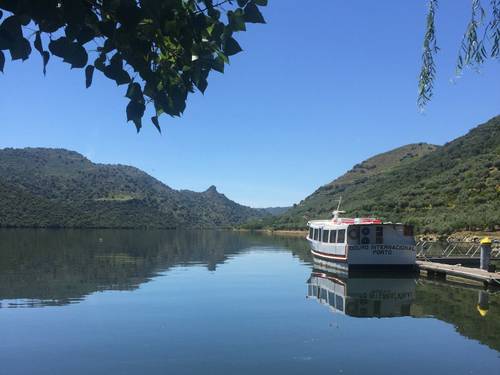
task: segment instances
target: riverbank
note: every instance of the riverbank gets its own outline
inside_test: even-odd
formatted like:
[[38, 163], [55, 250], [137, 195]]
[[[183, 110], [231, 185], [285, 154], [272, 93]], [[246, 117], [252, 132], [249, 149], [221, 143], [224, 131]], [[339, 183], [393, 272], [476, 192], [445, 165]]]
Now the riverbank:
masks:
[[[488, 237], [494, 241], [500, 241], [500, 231], [487, 232], [485, 231], [460, 231], [448, 235], [438, 234], [416, 234], [416, 240], [420, 241], [439, 242], [437, 241], [464, 242], [479, 242], [483, 237]], [[283, 230], [261, 229], [243, 229], [239, 228], [233, 230], [240, 232], [249, 232], [262, 233], [270, 235], [305, 237], [307, 236], [307, 230]]]
[[260, 229], [245, 229], [237, 228], [239, 229], [234, 229], [234, 231], [241, 232], [246, 232], [261, 233], [271, 235], [289, 236], [300, 237], [306, 237], [308, 231], [304, 230], [282, 230]]

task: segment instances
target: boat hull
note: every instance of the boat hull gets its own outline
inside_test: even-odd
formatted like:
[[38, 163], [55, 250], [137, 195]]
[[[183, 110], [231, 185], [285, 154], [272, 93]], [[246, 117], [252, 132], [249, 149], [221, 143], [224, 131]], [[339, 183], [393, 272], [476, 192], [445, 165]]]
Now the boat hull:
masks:
[[359, 268], [415, 268], [416, 254], [415, 247], [411, 245], [392, 244], [376, 245], [331, 245], [316, 241], [310, 240], [311, 248], [311, 252], [316, 262], [320, 263], [325, 263], [331, 266], [333, 262], [336, 269]]

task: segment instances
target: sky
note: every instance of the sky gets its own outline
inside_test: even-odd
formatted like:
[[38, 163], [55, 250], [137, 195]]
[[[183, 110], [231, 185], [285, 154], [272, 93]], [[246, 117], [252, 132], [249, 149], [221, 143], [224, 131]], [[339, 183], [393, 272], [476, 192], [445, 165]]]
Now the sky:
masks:
[[354, 165], [374, 155], [406, 144], [420, 142], [444, 144], [500, 113], [500, 65], [498, 60], [485, 64], [479, 72], [468, 70], [459, 78], [455, 78], [455, 65], [461, 39], [470, 16], [470, 0], [441, 0], [437, 16], [437, 38], [441, 50], [436, 59], [438, 69], [434, 98], [422, 114], [416, 107], [417, 82], [420, 66], [427, 0], [340, 1], [336, 0], [269, 0], [269, 5], [262, 10], [268, 24], [250, 26], [236, 38], [245, 51], [232, 57], [225, 74], [211, 73], [206, 93], [192, 95], [182, 118], [161, 117], [162, 135], [147, 120], [138, 135], [134, 125], [125, 121], [126, 86], [119, 86], [96, 72], [92, 87], [86, 90], [83, 70], [72, 69], [53, 55], [49, 63], [47, 75], [43, 77], [41, 57], [35, 51], [27, 61], [6, 62], [5, 73], [0, 75], [0, 147], [52, 147], [76, 150], [95, 162], [134, 165], [173, 188], [202, 191], [213, 185], [232, 200], [254, 207], [285, 206], [299, 202], [318, 188], [344, 173]]

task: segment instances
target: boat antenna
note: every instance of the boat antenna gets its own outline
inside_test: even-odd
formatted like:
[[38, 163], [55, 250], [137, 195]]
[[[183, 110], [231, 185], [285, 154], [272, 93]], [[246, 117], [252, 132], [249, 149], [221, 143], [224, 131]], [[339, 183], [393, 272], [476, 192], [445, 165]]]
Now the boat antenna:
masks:
[[336, 222], [337, 222], [339, 218], [339, 214], [344, 213], [345, 213], [345, 211], [341, 211], [340, 208], [342, 200], [342, 198], [340, 195], [338, 202], [337, 209], [333, 211], [333, 221]]

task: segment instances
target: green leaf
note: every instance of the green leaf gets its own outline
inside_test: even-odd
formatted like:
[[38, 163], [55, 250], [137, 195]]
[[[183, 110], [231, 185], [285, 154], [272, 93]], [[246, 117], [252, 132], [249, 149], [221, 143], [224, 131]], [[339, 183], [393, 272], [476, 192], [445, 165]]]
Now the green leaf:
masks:
[[110, 52], [116, 48], [115, 45], [114, 41], [110, 39], [106, 39], [102, 48], [102, 52], [105, 53], [106, 53]]
[[91, 86], [93, 77], [94, 69], [95, 69], [93, 65], [88, 65], [85, 69], [86, 88], [88, 88]]
[[151, 120], [156, 128], [159, 132], [161, 135], [161, 128], [159, 124], [159, 121], [157, 116], [153, 116], [152, 118], [151, 116]]
[[205, 78], [201, 78], [195, 82], [196, 87], [203, 93], [204, 93], [208, 85], [208, 83], [206, 79]]
[[62, 58], [67, 54], [67, 52], [71, 47], [71, 42], [65, 37], [60, 37], [59, 39], [53, 40], [50, 41], [48, 47], [50, 51], [52, 54]]
[[217, 51], [217, 55], [225, 64], [229, 64], [229, 60], [228, 56], [227, 56], [223, 53], [219, 51]]
[[127, 120], [128, 121], [133, 121], [136, 127], [137, 131], [138, 132], [139, 132], [141, 127], [142, 127], [142, 118], [144, 114], [145, 108], [145, 104], [134, 101], [131, 100], [127, 106], [126, 108]]
[[11, 55], [12, 60], [22, 59], [23, 61], [27, 59], [29, 56], [31, 52], [31, 46], [29, 42], [29, 41], [24, 38], [21, 38], [14, 43], [9, 50]]
[[76, 37], [80, 31], [80, 25], [77, 25], [71, 24], [67, 26], [66, 26], [64, 32], [65, 30], [65, 36], [69, 39], [67, 40], [72, 41], [76, 39]]
[[267, 6], [268, 2], [267, 0], [253, 0], [253, 1], [256, 5], [263, 6]]
[[23, 37], [21, 24], [18, 17], [14, 15], [9, 17], [4, 20], [0, 26], [0, 29], [5, 30], [3, 31], [7, 34], [6, 36], [12, 41], [21, 39]]
[[213, 69], [221, 73], [224, 73], [224, 61], [221, 57], [217, 56], [212, 62], [212, 69]]
[[243, 7], [247, 4], [249, 0], [237, 0], [237, 3], [239, 7]]
[[207, 14], [212, 18], [218, 20], [220, 18], [221, 12], [218, 10], [214, 8], [209, 8]]
[[92, 40], [96, 37], [96, 33], [95, 32], [91, 27], [87, 26], [83, 26], [81, 30], [77, 36], [77, 41], [82, 45]]
[[101, 53], [98, 58], [96, 58], [94, 62], [94, 66], [99, 70], [103, 72], [105, 71], [106, 67], [105, 63], [106, 59], [106, 55], [102, 53]]
[[109, 78], [114, 80], [118, 85], [125, 84], [130, 82], [130, 77], [128, 73], [123, 69], [123, 61], [119, 53], [115, 53], [111, 59], [110, 63], [104, 70], [105, 76]]
[[24, 14], [20, 14], [22, 15], [18, 15], [19, 21], [23, 26], [27, 26], [31, 21], [31, 19], [28, 15]]
[[224, 47], [224, 54], [227, 56], [231, 56], [236, 54], [242, 51], [242, 49], [238, 43], [234, 38], [230, 37], [226, 40]]
[[66, 37], [62, 37], [56, 40], [52, 40], [49, 44], [49, 49], [51, 53], [59, 57], [63, 58], [63, 61], [69, 63], [71, 66], [71, 68], [82, 68], [86, 65], [88, 60], [88, 56], [86, 50], [80, 44], [76, 42], [72, 42]]
[[43, 74], [46, 75], [46, 67], [50, 58], [50, 55], [48, 51], [44, 51], [42, 52], [43, 66]]
[[42, 58], [43, 62], [43, 74], [46, 75], [46, 67], [50, 58], [50, 54], [46, 51], [43, 50], [43, 48], [40, 35], [41, 33], [39, 30], [36, 34], [34, 44], [35, 49], [39, 52]]
[[0, 28], [0, 50], [5, 50], [9, 49], [12, 40], [6, 31]]
[[64, 61], [69, 63], [71, 64], [71, 68], [82, 68], [86, 66], [88, 60], [88, 56], [86, 51], [84, 47], [77, 43], [72, 43], [72, 46], [70, 50], [68, 55], [64, 58]]
[[245, 6], [244, 11], [244, 18], [246, 22], [253, 23], [260, 23], [264, 24], [266, 22], [265, 21], [262, 15], [257, 6], [253, 3], [249, 3]]
[[35, 37], [34, 46], [37, 51], [41, 54], [43, 53], [43, 49], [41, 41], [40, 32], [41, 31], [37, 31], [35, 35], [36, 35]]
[[230, 27], [232, 31], [246, 31], [245, 20], [244, 15], [242, 9], [237, 9], [235, 12], [231, 11], [228, 12], [229, 27]]
[[3, 74], [4, 69], [5, 59], [5, 57], [2, 51], [0, 51], [0, 70]]
[[133, 83], [130, 83], [127, 90], [126, 97], [132, 100], [137, 101], [143, 101], [143, 95], [142, 90], [140, 84], [136, 82], [131, 82]]

